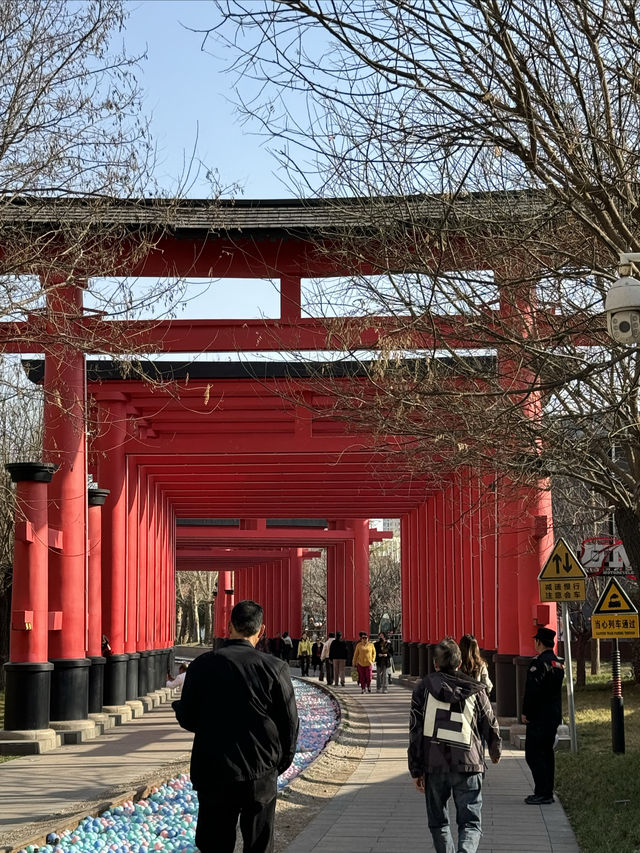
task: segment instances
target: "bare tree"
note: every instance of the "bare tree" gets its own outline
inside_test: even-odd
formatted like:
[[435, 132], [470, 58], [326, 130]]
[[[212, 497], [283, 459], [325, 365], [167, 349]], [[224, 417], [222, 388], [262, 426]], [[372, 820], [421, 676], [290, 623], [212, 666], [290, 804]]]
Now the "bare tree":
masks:
[[[157, 240], [163, 224], [163, 210], [169, 216], [170, 202], [157, 213], [160, 227], [134, 232], [122, 222], [117, 206], [135, 206], [141, 196], [157, 194], [153, 176], [154, 149], [137, 79], [138, 57], [130, 57], [116, 44], [128, 12], [122, 0], [88, 0], [79, 4], [57, 0], [5, 0], [0, 6], [0, 348], [0, 416], [2, 420], [2, 462], [23, 458], [39, 459], [43, 450], [40, 429], [42, 391], [27, 384], [7, 352], [34, 351], [45, 353], [88, 352], [131, 353], [131, 340], [82, 323], [82, 306], [64, 303], [70, 285], [85, 289], [84, 303], [92, 317], [103, 312], [122, 319], [136, 318], [142, 309], [154, 315], [172, 309], [167, 282], [136, 282], [123, 278], [126, 269]], [[11, 579], [13, 494], [2, 468], [0, 481], [0, 658], [6, 659]], [[106, 276], [88, 283], [90, 276]]]
[[[471, 463], [516, 481], [536, 483], [546, 475], [567, 473], [602, 495], [615, 507], [617, 525], [637, 566], [638, 413], [636, 391], [639, 366], [635, 349], [613, 345], [602, 332], [602, 301], [620, 250], [638, 250], [639, 124], [640, 92], [635, 84], [640, 26], [629, 3], [542, 2], [533, 15], [527, 3], [444, 2], [391, 0], [354, 3], [296, 0], [247, 4], [239, 1], [219, 3], [220, 19], [214, 32], [235, 50], [235, 66], [243, 80], [257, 78], [264, 86], [244, 108], [282, 141], [281, 155], [300, 181], [315, 174], [314, 191], [362, 198], [337, 206], [332, 248], [366, 271], [320, 295], [337, 312], [389, 318], [379, 340], [379, 357], [365, 366], [370, 385], [353, 382], [339, 403], [384, 434], [405, 435], [413, 450], [425, 447], [424, 462], [432, 465], [433, 443], [449, 468]], [[308, 111], [289, 114], [284, 101], [304, 96]], [[301, 159], [298, 143], [314, 159], [315, 171]], [[359, 338], [354, 333], [351, 344], [356, 355]]]
[[327, 606], [326, 590], [327, 578], [326, 550], [323, 549], [321, 556], [303, 561], [303, 578], [302, 582], [303, 596], [302, 608], [303, 614], [303, 627], [312, 637], [315, 632], [322, 637], [326, 632]]
[[40, 395], [34, 392], [20, 375], [20, 365], [5, 365], [0, 375], [0, 689], [4, 689], [5, 675], [3, 664], [9, 659], [9, 633], [13, 568], [13, 535], [14, 531], [15, 495], [5, 464], [14, 460], [18, 455], [27, 458], [39, 458], [42, 443], [41, 424], [41, 404]]
[[176, 639], [178, 643], [193, 643], [209, 645], [213, 645], [213, 608], [218, 580], [218, 572], [208, 571], [179, 571], [176, 577], [176, 602], [177, 606], [176, 617]]
[[400, 564], [398, 551], [388, 548], [389, 542], [383, 541], [372, 548], [370, 552], [370, 620], [377, 630], [382, 630], [381, 623], [386, 615], [390, 621], [390, 625], [384, 629], [396, 634], [400, 630], [401, 602]]
[[[575, 481], [612, 512], [637, 576], [640, 566], [640, 444], [638, 396], [640, 365], [637, 348], [613, 344], [603, 332], [603, 298], [622, 251], [639, 251], [640, 131], [640, 20], [633, 5], [621, 0], [542, 0], [533, 7], [522, 0], [505, 3], [481, 0], [369, 0], [365, 3], [334, 0], [276, 0], [264, 3], [221, 0], [204, 44], [217, 37], [231, 47], [241, 109], [270, 133], [291, 180], [307, 193], [336, 198], [335, 227], [325, 235], [325, 245], [362, 273], [318, 293], [316, 313], [365, 315], [362, 326], [379, 328], [378, 353], [361, 367], [369, 381], [334, 383], [337, 413], [384, 436], [403, 436], [416, 468], [443, 473], [470, 465], [504, 491], [514, 484], [542, 488]], [[341, 322], [344, 350], [361, 357], [357, 325]]]

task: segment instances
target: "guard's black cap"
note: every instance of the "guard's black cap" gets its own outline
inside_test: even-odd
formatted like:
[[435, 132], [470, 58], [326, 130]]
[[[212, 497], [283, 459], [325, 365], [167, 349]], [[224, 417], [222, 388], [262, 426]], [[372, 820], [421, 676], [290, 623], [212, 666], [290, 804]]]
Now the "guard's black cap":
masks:
[[539, 627], [534, 637], [546, 646], [552, 647], [555, 641], [556, 633], [555, 631], [549, 628], [543, 627]]

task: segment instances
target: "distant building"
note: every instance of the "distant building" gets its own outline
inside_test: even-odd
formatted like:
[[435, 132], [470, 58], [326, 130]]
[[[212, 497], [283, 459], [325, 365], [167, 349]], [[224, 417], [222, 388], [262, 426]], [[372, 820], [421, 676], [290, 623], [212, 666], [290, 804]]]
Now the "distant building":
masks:
[[382, 531], [392, 531], [395, 537], [400, 537], [401, 523], [400, 518], [386, 518], [381, 521], [383, 522], [382, 527]]

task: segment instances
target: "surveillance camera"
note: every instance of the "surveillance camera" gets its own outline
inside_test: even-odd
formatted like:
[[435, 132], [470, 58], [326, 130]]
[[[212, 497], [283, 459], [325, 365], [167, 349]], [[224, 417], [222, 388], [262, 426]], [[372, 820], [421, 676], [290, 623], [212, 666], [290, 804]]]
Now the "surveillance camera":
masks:
[[607, 313], [607, 323], [608, 333], [616, 342], [629, 345], [640, 342], [640, 280], [626, 276], [616, 280], [607, 294], [605, 302], [605, 309]]

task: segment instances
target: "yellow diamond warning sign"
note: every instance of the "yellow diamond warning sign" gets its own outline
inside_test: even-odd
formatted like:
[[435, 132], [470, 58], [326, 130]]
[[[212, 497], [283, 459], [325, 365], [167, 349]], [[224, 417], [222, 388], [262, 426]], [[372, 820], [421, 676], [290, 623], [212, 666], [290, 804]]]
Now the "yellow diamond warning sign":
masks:
[[609, 582], [598, 600], [591, 617], [592, 629], [592, 636], [599, 638], [613, 638], [640, 637], [638, 613], [636, 608], [618, 581], [612, 578]]
[[559, 539], [556, 543], [552, 552], [538, 576], [540, 601], [584, 601], [586, 597], [586, 574], [577, 558], [563, 539]]

